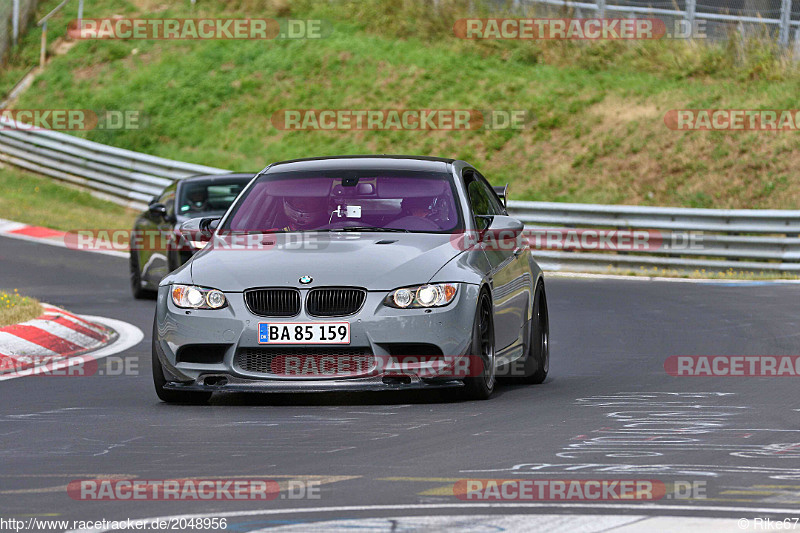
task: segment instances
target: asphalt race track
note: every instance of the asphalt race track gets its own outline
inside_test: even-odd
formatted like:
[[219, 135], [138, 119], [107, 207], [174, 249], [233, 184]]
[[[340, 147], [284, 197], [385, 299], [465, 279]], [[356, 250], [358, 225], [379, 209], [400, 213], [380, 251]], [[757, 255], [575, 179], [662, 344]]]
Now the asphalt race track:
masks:
[[[489, 402], [458, 402], [448, 393], [397, 393], [216, 396], [208, 406], [176, 406], [159, 403], [150, 377], [150, 335], [154, 303], [130, 298], [126, 260], [0, 237], [0, 279], [3, 285], [80, 314], [103, 316], [132, 323], [146, 334], [142, 343], [120, 354], [139, 375], [111, 375], [102, 360], [98, 374], [90, 377], [31, 376], [0, 382], [0, 506], [3, 516], [91, 520], [118, 520], [194, 514], [229, 517], [228, 531], [251, 531], [272, 527], [307, 531], [313, 521], [337, 521], [318, 525], [323, 529], [398, 530], [410, 524], [448, 524], [461, 530], [497, 530], [539, 514], [536, 525], [548, 529], [569, 525], [569, 531], [601, 531], [616, 525], [647, 523], [647, 517], [722, 517], [734, 520], [770, 517], [775, 520], [800, 516], [800, 396], [797, 377], [671, 377], [664, 369], [665, 358], [674, 355], [800, 355], [800, 285], [765, 283], [716, 284], [553, 278], [547, 281], [551, 326], [551, 377], [541, 386], [504, 385]], [[274, 501], [83, 501], [70, 498], [65, 487], [71, 480], [105, 477], [148, 479], [269, 478], [285, 484], [297, 479], [318, 490], [312, 498], [283, 491]], [[640, 479], [661, 480], [669, 490], [659, 501], [597, 502], [465, 502], [453, 496], [453, 484], [462, 479]]]

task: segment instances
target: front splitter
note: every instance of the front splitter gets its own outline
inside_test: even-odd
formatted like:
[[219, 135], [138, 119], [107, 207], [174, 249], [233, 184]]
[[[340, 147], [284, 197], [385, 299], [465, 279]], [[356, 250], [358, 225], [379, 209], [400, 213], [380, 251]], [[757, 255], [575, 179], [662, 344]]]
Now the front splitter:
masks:
[[223, 376], [228, 381], [224, 384], [205, 384], [204, 380], [210, 376], [202, 376], [198, 381], [189, 383], [169, 382], [164, 385], [164, 389], [177, 391], [216, 392], [246, 392], [269, 393], [316, 392], [349, 391], [392, 391], [459, 388], [464, 386], [463, 382], [459, 380], [425, 381], [421, 380], [415, 380], [409, 383], [393, 382], [386, 383], [378, 379], [373, 378], [340, 380], [252, 380], [229, 376]]

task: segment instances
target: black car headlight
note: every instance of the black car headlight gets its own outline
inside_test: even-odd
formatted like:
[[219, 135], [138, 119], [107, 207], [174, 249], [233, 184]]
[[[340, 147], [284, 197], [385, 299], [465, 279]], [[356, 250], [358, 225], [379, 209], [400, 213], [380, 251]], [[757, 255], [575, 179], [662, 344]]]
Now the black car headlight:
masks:
[[180, 308], [197, 309], [219, 309], [227, 306], [227, 301], [224, 295], [220, 290], [193, 286], [175, 284], [172, 286], [171, 293], [172, 300], [175, 305]]
[[447, 306], [454, 299], [459, 285], [452, 283], [437, 283], [397, 289], [388, 294], [384, 302], [389, 307], [404, 309], [409, 308], [426, 308]]

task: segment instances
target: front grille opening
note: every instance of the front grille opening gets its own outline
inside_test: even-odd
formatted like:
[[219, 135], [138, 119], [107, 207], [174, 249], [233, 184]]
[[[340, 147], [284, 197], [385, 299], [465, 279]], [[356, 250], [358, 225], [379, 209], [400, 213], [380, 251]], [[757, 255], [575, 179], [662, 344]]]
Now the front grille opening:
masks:
[[299, 291], [296, 289], [272, 288], [267, 288], [263, 289], [254, 289], [245, 291], [244, 295], [246, 304], [248, 308], [253, 314], [261, 316], [278, 317], [290, 317], [298, 315], [300, 311], [301, 300]]
[[442, 350], [437, 346], [433, 344], [423, 343], [389, 343], [379, 345], [386, 350], [392, 356], [411, 356], [424, 358], [438, 358], [443, 355]]
[[180, 347], [176, 355], [178, 363], [213, 364], [222, 364], [225, 353], [230, 346], [227, 344], [195, 344], [193, 345], [185, 345]]
[[366, 298], [366, 290], [355, 288], [319, 288], [310, 290], [306, 299], [306, 310], [309, 315], [321, 317], [338, 317], [351, 315], [356, 313], [360, 310], [364, 303]]
[[360, 375], [370, 371], [374, 366], [374, 358], [370, 348], [351, 348], [307, 347], [305, 348], [244, 348], [237, 353], [236, 366], [246, 372], [289, 377], [316, 377], [323, 378], [327, 377]]

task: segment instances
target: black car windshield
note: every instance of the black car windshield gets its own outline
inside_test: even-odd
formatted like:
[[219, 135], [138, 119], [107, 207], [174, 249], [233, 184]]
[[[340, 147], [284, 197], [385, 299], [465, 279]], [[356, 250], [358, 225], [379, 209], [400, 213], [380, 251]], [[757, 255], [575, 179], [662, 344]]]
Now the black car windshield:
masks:
[[251, 177], [244, 177], [236, 181], [205, 180], [193, 180], [182, 185], [180, 197], [177, 206], [177, 214], [182, 216], [195, 217], [205, 213], [216, 212], [224, 213], [251, 179]]
[[398, 170], [361, 170], [278, 172], [262, 175], [237, 204], [221, 229], [236, 232], [356, 231], [384, 231], [426, 233], [450, 233], [463, 228], [452, 177], [447, 173]]

